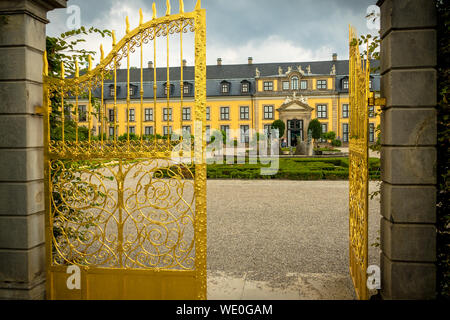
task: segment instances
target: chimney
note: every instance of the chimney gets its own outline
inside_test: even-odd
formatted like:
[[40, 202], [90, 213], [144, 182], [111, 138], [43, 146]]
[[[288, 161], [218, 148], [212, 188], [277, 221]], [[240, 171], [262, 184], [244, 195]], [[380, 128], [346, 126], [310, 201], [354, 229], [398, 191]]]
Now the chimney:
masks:
[[337, 53], [333, 53], [332, 57], [333, 61], [337, 61], [338, 57]]
[[150, 61], [148, 63], [148, 68], [151, 69], [153, 68], [153, 63], [154, 62]]
[[183, 62], [183, 67], [186, 67], [187, 63], [187, 60], [184, 59]]
[[253, 64], [253, 59], [254, 58], [250, 57], [248, 59], [248, 64], [251, 65]]
[[219, 58], [217, 60], [217, 65], [220, 66], [222, 65], [222, 60], [223, 59]]

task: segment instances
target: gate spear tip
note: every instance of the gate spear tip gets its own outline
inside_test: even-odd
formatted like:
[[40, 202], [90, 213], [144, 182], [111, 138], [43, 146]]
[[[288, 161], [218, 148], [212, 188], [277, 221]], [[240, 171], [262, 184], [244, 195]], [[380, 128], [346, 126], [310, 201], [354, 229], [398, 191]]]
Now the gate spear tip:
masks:
[[101, 43], [100, 48], [101, 56], [101, 60], [105, 59], [104, 58], [104, 53], [103, 46]]
[[180, 8], [180, 13], [184, 13], [184, 1], [182, 0], [180, 0], [180, 6], [179, 4]]
[[152, 7], [153, 14], [152, 19], [156, 19], [157, 16], [156, 5], [154, 1]]
[[126, 18], [126, 33], [128, 34], [129, 33], [129, 29], [130, 25], [129, 24], [129, 19], [127, 15]]
[[170, 0], [167, 0], [166, 3], [167, 10], [166, 12], [166, 16], [169, 16], [171, 13], [171, 9]]
[[140, 16], [140, 20], [139, 25], [142, 25], [143, 23], [143, 12], [141, 7], [139, 11]]
[[78, 78], [79, 76], [79, 67], [78, 60], [76, 60], [75, 63], [75, 77]]
[[113, 29], [112, 33], [113, 47], [116, 45], [116, 41], [115, 32]]
[[64, 79], [65, 77], [65, 73], [64, 64], [65, 63], [61, 62], [61, 78]]
[[196, 7], [195, 5], [195, 10], [197, 10], [201, 9], [201, 0], [197, 0]]

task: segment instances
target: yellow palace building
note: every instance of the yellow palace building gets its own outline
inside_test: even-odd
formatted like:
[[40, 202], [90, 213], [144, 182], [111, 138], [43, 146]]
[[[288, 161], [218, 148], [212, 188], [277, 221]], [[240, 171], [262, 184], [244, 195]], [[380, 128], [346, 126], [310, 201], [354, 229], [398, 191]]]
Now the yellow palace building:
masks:
[[[290, 147], [296, 143], [294, 137], [307, 138], [307, 130], [310, 120], [317, 118], [321, 123], [323, 132], [334, 131], [338, 139], [345, 144], [349, 142], [349, 60], [337, 60], [337, 55], [333, 54], [332, 59], [328, 61], [254, 64], [251, 57], [246, 65], [224, 65], [221, 58], [217, 59], [217, 65], [207, 66], [207, 136], [214, 130], [223, 130], [229, 133], [231, 139], [238, 139], [242, 142], [247, 142], [252, 131], [264, 133], [275, 120], [281, 119], [287, 125], [284, 137]], [[149, 62], [148, 67], [143, 69], [143, 85], [141, 89], [141, 69], [130, 69], [129, 107], [127, 101], [128, 74], [126, 69], [117, 70], [116, 89], [113, 80], [106, 81], [103, 88], [105, 124], [106, 137], [120, 136], [128, 132], [140, 135], [165, 135], [182, 129], [194, 133], [194, 67], [183, 65], [183, 86], [181, 86], [180, 67], [170, 68], [169, 86], [167, 80], [167, 68], [157, 68], [156, 104], [153, 94], [154, 90], [154, 71], [152, 62]], [[369, 142], [376, 141], [376, 128], [380, 122], [379, 107], [369, 107]], [[87, 106], [80, 102], [79, 107], [80, 125], [87, 126], [86, 112]], [[370, 82], [371, 91], [379, 91], [380, 80], [379, 74], [372, 74]], [[103, 131], [99, 121], [94, 117], [92, 130], [95, 135]], [[101, 95], [100, 89], [93, 93], [99, 99]], [[373, 61], [373, 67], [377, 66], [377, 61]]]

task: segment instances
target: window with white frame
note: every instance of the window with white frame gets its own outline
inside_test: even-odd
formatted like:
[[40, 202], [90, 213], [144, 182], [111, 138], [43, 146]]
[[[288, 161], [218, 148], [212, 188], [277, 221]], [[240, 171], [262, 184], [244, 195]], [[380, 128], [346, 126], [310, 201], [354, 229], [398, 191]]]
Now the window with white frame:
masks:
[[375, 142], [375, 125], [374, 123], [370, 123], [369, 126], [369, 142], [371, 142], [371, 143]]
[[172, 121], [172, 108], [163, 108], [163, 121]]
[[153, 109], [151, 108], [146, 108], [145, 111], [145, 122], [148, 122], [153, 121]]
[[327, 80], [317, 80], [317, 89], [321, 90], [326, 89], [327, 89]]
[[326, 119], [327, 117], [327, 105], [317, 105], [317, 118], [322, 119]]
[[265, 120], [269, 120], [274, 119], [274, 106], [264, 106], [264, 118]]
[[129, 122], [135, 122], [135, 109], [129, 109]]
[[166, 136], [171, 135], [172, 133], [172, 126], [163, 126], [163, 135]]
[[244, 107], [240, 107], [240, 120], [249, 120], [249, 107], [247, 106], [242, 106]]
[[249, 126], [247, 125], [243, 125], [241, 126], [240, 127], [240, 139], [241, 143], [249, 143]]
[[343, 125], [343, 142], [349, 142], [349, 124], [345, 123]]
[[153, 135], [154, 129], [153, 131], [153, 126], [146, 126], [145, 129], [145, 135], [148, 136]]
[[220, 120], [230, 120], [230, 112], [229, 107], [221, 107], [220, 109], [221, 111], [220, 116]]
[[350, 112], [349, 108], [349, 104], [343, 104], [342, 107], [342, 118], [349, 118], [349, 112]]
[[273, 81], [265, 81], [264, 84], [263, 89], [264, 87], [264, 91], [273, 91]]
[[301, 80], [300, 85], [300, 89], [303, 90], [307, 90], [307, 80]]
[[191, 119], [191, 108], [189, 107], [185, 108], [183, 108], [182, 120], [185, 121], [190, 121]]
[[291, 90], [298, 90], [299, 88], [299, 78], [296, 76], [295, 76], [291, 78]]

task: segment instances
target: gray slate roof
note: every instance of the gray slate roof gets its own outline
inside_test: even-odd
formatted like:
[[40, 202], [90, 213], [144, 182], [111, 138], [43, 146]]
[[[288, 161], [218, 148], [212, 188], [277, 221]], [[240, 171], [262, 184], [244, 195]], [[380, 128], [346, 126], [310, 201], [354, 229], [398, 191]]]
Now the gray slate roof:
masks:
[[[261, 77], [278, 76], [278, 68], [282, 67], [285, 73], [290, 66], [295, 71], [299, 65], [305, 71], [310, 65], [312, 75], [329, 75], [334, 64], [336, 67], [337, 92], [344, 92], [348, 91], [342, 89], [342, 79], [348, 75], [349, 61], [345, 60], [331, 61], [300, 62], [282, 63], [276, 63], [225, 65], [220, 66], [216, 65], [207, 66], [207, 96], [242, 96], [241, 89], [241, 82], [245, 80], [249, 82], [251, 86], [249, 95], [255, 94], [255, 82], [256, 68], [258, 68]], [[153, 89], [154, 69], [145, 68], [143, 71], [144, 81], [144, 98], [148, 99], [153, 98]], [[165, 86], [167, 78], [167, 68], [157, 68], [157, 98], [165, 98]], [[117, 72], [118, 99], [126, 99], [126, 93], [127, 73], [125, 69], [116, 70]], [[173, 90], [172, 97], [180, 97], [180, 67], [174, 67], [169, 69], [170, 75], [170, 81], [173, 86]], [[130, 83], [136, 86], [135, 94], [130, 98], [135, 99], [139, 98], [141, 69], [130, 69]], [[192, 85], [190, 94], [183, 96], [188, 97], [194, 97], [194, 83], [195, 75], [193, 66], [184, 67], [184, 71], [183, 75], [184, 81]], [[113, 80], [105, 80], [104, 93], [105, 99], [112, 99], [109, 93]], [[221, 93], [221, 81], [226, 81], [231, 84], [230, 93], [226, 94]], [[374, 74], [373, 89], [379, 90], [379, 75]], [[379, 61], [371, 61], [373, 67], [379, 66]], [[100, 96], [100, 88], [93, 93], [97, 96]]]

